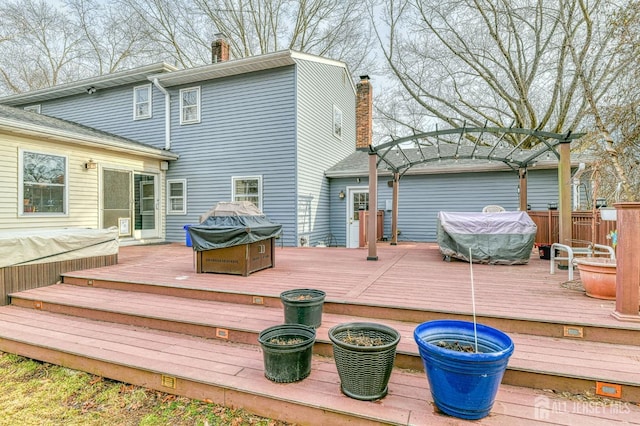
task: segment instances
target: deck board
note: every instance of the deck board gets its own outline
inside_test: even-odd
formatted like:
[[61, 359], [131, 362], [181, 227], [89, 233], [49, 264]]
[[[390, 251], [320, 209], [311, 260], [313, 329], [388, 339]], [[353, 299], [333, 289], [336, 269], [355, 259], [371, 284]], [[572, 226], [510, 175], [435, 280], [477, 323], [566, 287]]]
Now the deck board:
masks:
[[[267, 395], [271, 398], [292, 400], [305, 406], [357, 413], [362, 417], [395, 424], [461, 424], [465, 422], [436, 413], [433, 408], [426, 378], [423, 374], [395, 369], [391, 377], [388, 396], [376, 403], [353, 400], [339, 393], [339, 380], [333, 361], [329, 358], [313, 356], [311, 376], [301, 382], [289, 384], [277, 384], [264, 379], [260, 349], [252, 345], [240, 345], [123, 325], [119, 326], [135, 349], [121, 341], [124, 335], [112, 332], [112, 324], [11, 306], [1, 310], [6, 313], [0, 320], [0, 334], [24, 341], [38, 342], [42, 345], [111, 362], [167, 374], [201, 383], [223, 384], [227, 388], [250, 395]], [[601, 413], [575, 413], [570, 401], [539, 391], [503, 385], [498, 394], [494, 408], [488, 417], [480, 421], [471, 423], [492, 425], [523, 424], [541, 424], [531, 413], [540, 397], [545, 398], [557, 407], [566, 407], [564, 412], [548, 411], [549, 420], [556, 424], [602, 425], [617, 422], [640, 425], [640, 408], [632, 405], [621, 405], [621, 409], [603, 409]], [[51, 324], [57, 324], [57, 330], [51, 330]]]
[[[374, 403], [354, 400], [339, 393], [339, 380], [332, 357], [313, 355], [311, 376], [295, 384], [275, 384], [264, 378], [261, 351], [254, 338], [260, 330], [284, 321], [278, 294], [293, 288], [314, 288], [327, 292], [326, 308], [317, 335], [318, 343], [329, 345], [328, 330], [335, 324], [366, 320], [366, 307], [390, 308], [372, 320], [395, 328], [403, 336], [397, 350], [401, 356], [419, 358], [412, 331], [419, 322], [441, 316], [471, 316], [471, 266], [461, 261], [444, 262], [436, 244], [399, 244], [378, 246], [378, 261], [367, 261], [367, 249], [275, 247], [276, 267], [245, 276], [195, 273], [194, 250], [178, 244], [121, 247], [118, 265], [66, 273], [64, 283], [16, 294], [16, 306], [0, 307], [0, 348], [39, 354], [42, 359], [110, 377], [159, 389], [159, 373], [179, 377], [178, 393], [218, 402], [290, 421], [316, 418], [315, 424], [444, 424], [523, 425], [556, 424], [575, 425], [640, 424], [640, 406], [618, 401], [600, 408], [551, 393], [502, 383], [492, 414], [478, 422], [466, 422], [437, 413], [434, 409], [424, 372], [394, 368], [387, 397]], [[620, 322], [611, 316], [616, 302], [589, 298], [566, 284], [567, 271], [549, 275], [549, 262], [534, 255], [528, 265], [472, 265], [478, 319], [492, 323], [509, 320], [516, 349], [509, 363], [510, 371], [561, 377], [587, 378], [640, 387], [640, 337], [640, 323]], [[548, 336], [536, 329], [548, 325], [584, 326], [588, 339], [561, 338], [555, 328]], [[188, 335], [197, 328], [208, 337], [214, 337], [212, 330], [218, 327], [242, 331], [252, 338], [234, 341]], [[168, 329], [142, 327], [146, 320], [182, 324], [179, 334]], [[593, 341], [613, 330], [623, 331], [615, 344]], [[250, 303], [253, 296], [265, 297], [265, 306]], [[393, 310], [408, 312], [408, 318], [401, 321]], [[179, 290], [189, 290], [194, 297], [178, 297]], [[244, 296], [242, 303], [223, 302], [238, 296]], [[125, 284], [135, 284], [136, 292], [127, 291]], [[70, 314], [88, 317], [62, 315], [68, 307]], [[111, 314], [123, 323], [112, 322]]]
[[[366, 250], [338, 248], [276, 248], [276, 267], [257, 272], [247, 277], [218, 274], [196, 274], [192, 261], [193, 249], [176, 244], [161, 245], [121, 247], [118, 265], [66, 274], [81, 277], [90, 273], [94, 279], [112, 279], [161, 285], [218, 290], [276, 297], [284, 290], [305, 287], [326, 291], [328, 300], [452, 312], [469, 313], [472, 309], [470, 289], [470, 269], [467, 263], [459, 261], [444, 262], [436, 244], [401, 244], [397, 246], [382, 245], [378, 247], [378, 261], [366, 261]], [[477, 315], [486, 316], [627, 328], [640, 330], [640, 322], [620, 322], [611, 316], [616, 302], [588, 298], [582, 292], [562, 287], [567, 278], [566, 270], [549, 275], [549, 262], [533, 255], [528, 265], [473, 265]]]
[[[262, 306], [244, 305], [142, 293], [133, 297], [126, 291], [59, 284], [52, 286], [20, 292], [19, 299], [30, 298], [46, 303], [71, 303], [75, 306], [104, 310], [142, 317], [157, 318], [188, 324], [196, 324], [212, 328], [241, 329], [256, 335], [265, 328], [283, 322], [282, 309]], [[631, 345], [616, 345], [605, 343], [555, 338], [517, 333], [510, 333], [516, 348], [509, 364], [509, 369], [520, 371], [533, 371], [546, 374], [586, 378], [631, 385], [640, 387], [640, 347]], [[413, 338], [413, 332], [418, 323], [403, 321], [383, 320], [378, 322], [395, 328], [402, 336], [397, 351], [418, 357], [418, 350]], [[325, 313], [321, 325], [317, 330], [317, 340], [330, 344], [328, 331], [332, 326], [348, 322], [364, 320], [360, 317]], [[212, 337], [216, 334], [212, 331], [207, 336]], [[47, 325], [55, 330], [55, 324]]]

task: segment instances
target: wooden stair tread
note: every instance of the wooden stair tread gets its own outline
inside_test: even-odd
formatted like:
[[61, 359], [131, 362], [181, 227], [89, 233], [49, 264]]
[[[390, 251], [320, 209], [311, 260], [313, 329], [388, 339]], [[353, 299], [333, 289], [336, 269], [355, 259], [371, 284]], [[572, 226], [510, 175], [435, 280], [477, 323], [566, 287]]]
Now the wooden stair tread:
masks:
[[[199, 338], [182, 334], [98, 321], [13, 306], [0, 307], [0, 351], [15, 341], [33, 345], [40, 345], [59, 352], [81, 354], [89, 360], [96, 359], [113, 364], [124, 364], [137, 369], [175, 376], [180, 380], [208, 384], [213, 387], [270, 399], [274, 410], [283, 409], [293, 410], [292, 404], [340, 414], [351, 413], [354, 419], [391, 424], [451, 424], [464, 422], [434, 412], [426, 378], [423, 373], [395, 369], [391, 377], [388, 396], [374, 403], [354, 400], [341, 394], [339, 390], [339, 379], [332, 358], [313, 356], [311, 375], [305, 380], [290, 384], [276, 384], [263, 377], [261, 350], [256, 346]], [[493, 411], [486, 419], [472, 423], [496, 425], [523, 424], [540, 424], [531, 415], [539, 398], [548, 398], [552, 403], [563, 404], [568, 402], [551, 395], [530, 389], [501, 385]], [[557, 424], [606, 424], [613, 421], [640, 425], [640, 407], [624, 404], [624, 410], [602, 410], [596, 413], [583, 411], [549, 412], [547, 421]], [[86, 371], [93, 372], [88, 364]]]
[[[134, 293], [126, 291], [59, 284], [25, 291], [12, 295], [17, 299], [22, 299], [96, 309], [200, 325], [243, 330], [255, 335], [268, 326], [279, 324], [283, 321], [282, 309], [176, 297], [145, 293]], [[510, 370], [584, 379], [636, 386], [640, 386], [640, 347], [627, 345], [583, 341], [573, 338], [556, 338], [514, 333], [508, 333], [514, 341], [516, 348], [508, 366]], [[402, 336], [398, 349], [399, 353], [418, 356], [418, 350], [412, 336], [417, 323], [387, 320], [371, 320], [389, 325], [399, 331]], [[333, 325], [354, 321], [368, 321], [364, 318], [324, 313], [322, 326], [317, 330], [317, 342], [330, 343], [327, 332]], [[213, 330], [210, 337], [214, 336]]]

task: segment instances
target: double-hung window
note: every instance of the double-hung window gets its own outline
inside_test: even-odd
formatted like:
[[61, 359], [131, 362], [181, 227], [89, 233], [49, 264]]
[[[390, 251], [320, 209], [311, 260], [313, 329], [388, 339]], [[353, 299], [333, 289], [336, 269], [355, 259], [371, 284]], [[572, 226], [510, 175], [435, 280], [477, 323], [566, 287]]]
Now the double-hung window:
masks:
[[239, 177], [232, 177], [232, 201], [250, 201], [262, 212], [262, 176], [241, 176]]
[[334, 136], [340, 139], [342, 138], [342, 111], [334, 105], [333, 110], [333, 132]]
[[166, 213], [174, 215], [182, 214], [186, 214], [186, 179], [179, 179], [177, 180], [167, 180], [168, 208]]
[[180, 124], [200, 123], [200, 87], [195, 87], [193, 88], [180, 89]]
[[67, 157], [63, 156], [29, 151], [21, 151], [20, 185], [20, 214], [24, 215], [43, 214], [66, 214], [67, 196], [67, 178], [68, 162]]
[[146, 85], [134, 87], [134, 120], [144, 119], [151, 118], [152, 114], [151, 102], [152, 100], [152, 95], [151, 84]]

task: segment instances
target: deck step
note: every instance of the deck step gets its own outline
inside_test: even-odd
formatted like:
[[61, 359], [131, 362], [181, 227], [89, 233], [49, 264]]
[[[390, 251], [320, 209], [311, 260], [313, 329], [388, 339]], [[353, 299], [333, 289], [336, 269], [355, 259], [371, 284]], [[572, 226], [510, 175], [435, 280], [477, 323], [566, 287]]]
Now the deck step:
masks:
[[[56, 285], [24, 291], [12, 295], [12, 305], [99, 320], [132, 325], [226, 341], [256, 345], [258, 333], [263, 329], [283, 322], [282, 308], [221, 302], [92, 287], [81, 287], [65, 284]], [[595, 392], [599, 384], [606, 384], [605, 389], [620, 389], [623, 400], [638, 403], [640, 399], [640, 351], [637, 346], [582, 341], [573, 337], [556, 338], [517, 333], [509, 333], [517, 346], [502, 383], [576, 393]], [[332, 352], [328, 331], [333, 325], [354, 321], [372, 321], [386, 324], [398, 330], [402, 337], [398, 350], [396, 367], [422, 371], [422, 364], [412, 335], [417, 323], [324, 313], [322, 326], [318, 330], [314, 353], [331, 357]]]
[[[437, 413], [434, 409], [424, 373], [394, 368], [389, 385], [389, 393], [384, 399], [374, 402], [358, 401], [340, 394], [338, 376], [332, 359], [313, 355], [311, 375], [303, 381], [289, 384], [276, 384], [264, 378], [261, 351], [258, 346], [197, 337], [141, 327], [107, 322], [13, 306], [0, 307], [0, 351], [14, 353], [146, 387], [230, 406], [241, 406], [257, 414], [290, 422], [315, 425], [330, 424], [451, 425], [468, 423]], [[489, 425], [536, 424], [590, 425], [619, 423], [640, 424], [640, 408], [633, 404], [612, 402], [598, 409], [592, 404], [559, 397], [549, 392], [506, 385], [501, 385], [492, 413], [487, 418], [472, 423]]]
[[[266, 286], [259, 291], [245, 291], [243, 286], [233, 290], [222, 290], [200, 285], [189, 284], [189, 280], [180, 281], [181, 275], [165, 282], [148, 282], [124, 281], [120, 279], [96, 278], [96, 270], [89, 271], [75, 271], [63, 274], [63, 283], [83, 287], [104, 288], [154, 294], [249, 305], [255, 305], [281, 308], [281, 303], [278, 291], [273, 291], [270, 286]], [[522, 317], [518, 311], [511, 310], [510, 315], [477, 314], [478, 321], [511, 333], [519, 333], [551, 337], [564, 337], [568, 335], [579, 335], [580, 340], [640, 346], [640, 330], [631, 323], [617, 323], [613, 326], [606, 327], [588, 320], [588, 316], [579, 321], [564, 321]], [[472, 316], [469, 312], [447, 309], [422, 309], [404, 306], [392, 306], [385, 304], [360, 303], [351, 299], [327, 298], [324, 305], [324, 312], [338, 314], [397, 321], [422, 322], [434, 319], [449, 319], [472, 320]]]

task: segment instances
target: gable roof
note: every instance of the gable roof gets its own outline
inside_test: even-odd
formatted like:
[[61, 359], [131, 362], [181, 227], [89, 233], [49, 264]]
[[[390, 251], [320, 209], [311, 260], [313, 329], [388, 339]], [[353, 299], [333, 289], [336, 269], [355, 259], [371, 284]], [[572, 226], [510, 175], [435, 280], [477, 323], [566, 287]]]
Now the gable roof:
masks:
[[[342, 68], [348, 73], [347, 65], [343, 62], [305, 53], [289, 50], [284, 50], [276, 52], [225, 61], [182, 70], [165, 63], [157, 63], [124, 71], [94, 77], [50, 87], [0, 98], [0, 103], [11, 106], [33, 104], [45, 101], [83, 93], [90, 87], [100, 90], [139, 82], [147, 80], [153, 81], [157, 79], [164, 87], [168, 87], [270, 69], [294, 65], [299, 61], [307, 61], [326, 64]], [[355, 94], [355, 85], [350, 80]]]
[[[221, 78], [236, 75], [294, 65], [299, 61], [305, 61], [321, 63], [342, 68], [348, 72], [347, 65], [343, 62], [301, 52], [290, 50], [285, 50], [276, 52], [230, 60], [177, 71], [148, 76], [150, 81], [157, 79], [163, 86], [168, 87]], [[352, 86], [355, 93], [355, 87], [352, 81]]]
[[49, 139], [75, 143], [82, 146], [93, 147], [98, 147], [103, 149], [140, 155], [150, 158], [165, 160], [177, 160], [179, 155], [155, 147], [75, 123], [12, 107], [0, 105], [0, 132], [28, 136], [34, 136]]
[[93, 87], [98, 90], [130, 84], [143, 81], [151, 74], [165, 73], [177, 70], [177, 68], [165, 63], [156, 63], [150, 65], [89, 78], [69, 83], [54, 86], [0, 98], [0, 103], [6, 105], [12, 106], [30, 104], [85, 93], [89, 87]]

